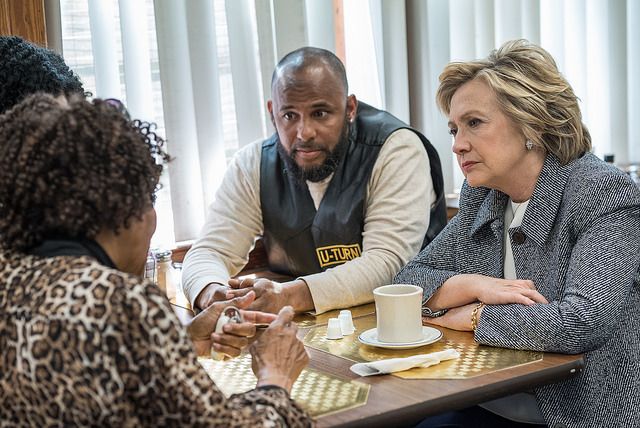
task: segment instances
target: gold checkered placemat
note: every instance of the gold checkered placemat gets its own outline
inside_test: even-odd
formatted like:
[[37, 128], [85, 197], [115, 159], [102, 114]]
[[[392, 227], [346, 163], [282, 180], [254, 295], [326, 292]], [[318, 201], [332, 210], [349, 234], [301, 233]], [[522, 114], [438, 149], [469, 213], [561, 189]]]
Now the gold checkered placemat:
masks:
[[[304, 369], [292, 389], [291, 395], [293, 399], [306, 409], [314, 417], [318, 417], [360, 406], [366, 404], [368, 397], [370, 386], [362, 382], [345, 379], [311, 369]], [[255, 388], [257, 380], [251, 369], [251, 356], [247, 354], [240, 357], [226, 361], [218, 361], [202, 358], [198, 360], [226, 397], [236, 393], [242, 393]]]
[[360, 343], [357, 337], [362, 332], [375, 327], [376, 323], [376, 318], [375, 314], [354, 318], [355, 333], [338, 340], [326, 340], [326, 325], [318, 326], [309, 330], [304, 339], [304, 344], [313, 348], [356, 362], [376, 361], [389, 358], [398, 358], [440, 351], [453, 348], [460, 352], [460, 357], [426, 368], [416, 368], [393, 374], [399, 377], [410, 379], [457, 379], [468, 378], [508, 368], [541, 360], [543, 354], [538, 352], [521, 351], [480, 345], [475, 342], [470, 334], [455, 331], [444, 328], [439, 328], [444, 334], [444, 338], [435, 343], [412, 349], [395, 350], [373, 347]]

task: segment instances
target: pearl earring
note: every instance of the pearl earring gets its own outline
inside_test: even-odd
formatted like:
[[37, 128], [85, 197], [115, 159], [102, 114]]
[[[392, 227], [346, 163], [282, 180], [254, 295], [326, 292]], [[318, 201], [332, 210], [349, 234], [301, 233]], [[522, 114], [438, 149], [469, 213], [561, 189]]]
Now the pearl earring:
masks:
[[532, 140], [526, 140], [525, 145], [526, 149], [529, 151], [533, 149], [534, 145], [531, 141]]

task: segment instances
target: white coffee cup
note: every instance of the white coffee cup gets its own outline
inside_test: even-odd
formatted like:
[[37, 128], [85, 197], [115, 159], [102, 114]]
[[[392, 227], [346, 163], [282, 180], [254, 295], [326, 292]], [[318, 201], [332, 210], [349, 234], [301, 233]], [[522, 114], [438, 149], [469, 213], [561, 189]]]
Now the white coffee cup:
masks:
[[395, 284], [378, 287], [373, 290], [376, 309], [377, 327], [377, 337], [379, 341], [390, 343], [403, 343], [416, 342], [422, 340], [422, 325], [421, 310], [423, 289], [417, 286], [405, 284]]

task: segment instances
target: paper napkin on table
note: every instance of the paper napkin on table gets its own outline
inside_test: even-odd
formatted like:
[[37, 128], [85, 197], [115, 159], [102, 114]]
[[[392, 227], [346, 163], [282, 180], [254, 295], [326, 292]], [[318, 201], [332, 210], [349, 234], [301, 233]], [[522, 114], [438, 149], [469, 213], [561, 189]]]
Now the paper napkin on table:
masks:
[[369, 376], [383, 374], [387, 374], [395, 372], [402, 371], [417, 367], [428, 367], [439, 363], [442, 361], [458, 358], [460, 354], [455, 349], [445, 349], [447, 350], [426, 354], [422, 354], [404, 358], [398, 358], [388, 359], [371, 362], [354, 364], [350, 367], [351, 371], [361, 376]]

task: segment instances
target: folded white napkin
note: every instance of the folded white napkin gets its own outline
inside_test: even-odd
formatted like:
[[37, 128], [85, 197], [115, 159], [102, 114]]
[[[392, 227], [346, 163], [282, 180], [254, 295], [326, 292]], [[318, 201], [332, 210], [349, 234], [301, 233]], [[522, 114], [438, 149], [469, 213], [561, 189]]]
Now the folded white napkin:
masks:
[[355, 364], [350, 367], [351, 371], [361, 376], [367, 376], [392, 373], [405, 370], [416, 367], [428, 367], [439, 363], [442, 361], [458, 358], [460, 354], [455, 349], [445, 349], [447, 350], [426, 354], [422, 354], [404, 358], [396, 358], [364, 363]]

